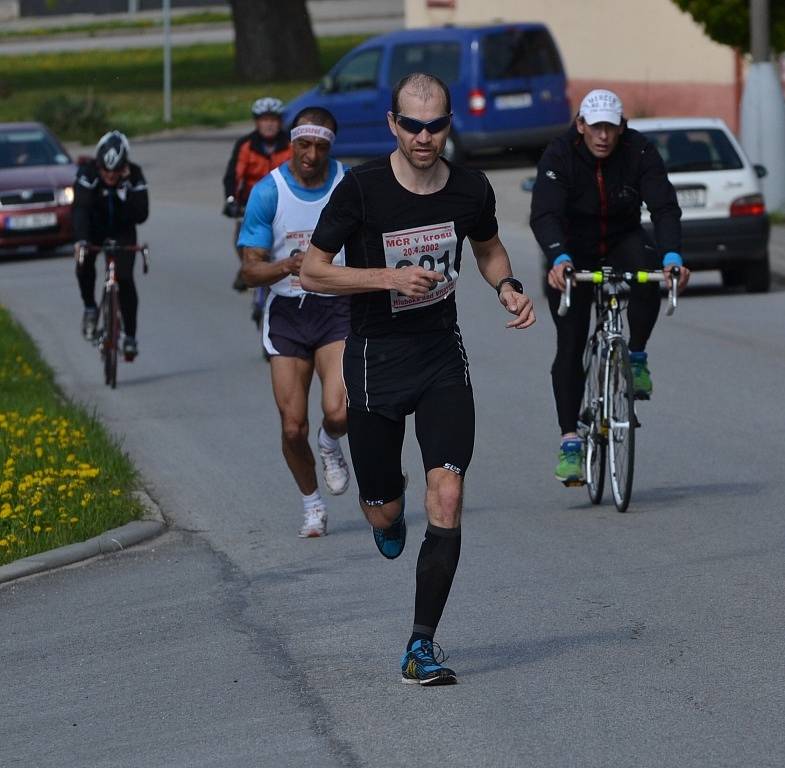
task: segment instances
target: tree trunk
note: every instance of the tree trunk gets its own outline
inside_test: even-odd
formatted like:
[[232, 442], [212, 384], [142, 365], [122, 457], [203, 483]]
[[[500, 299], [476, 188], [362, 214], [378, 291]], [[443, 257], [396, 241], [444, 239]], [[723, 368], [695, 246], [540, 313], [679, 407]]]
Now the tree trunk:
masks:
[[319, 55], [305, 0], [230, 0], [235, 32], [235, 68], [238, 75], [245, 80], [256, 82], [316, 78], [320, 73]]

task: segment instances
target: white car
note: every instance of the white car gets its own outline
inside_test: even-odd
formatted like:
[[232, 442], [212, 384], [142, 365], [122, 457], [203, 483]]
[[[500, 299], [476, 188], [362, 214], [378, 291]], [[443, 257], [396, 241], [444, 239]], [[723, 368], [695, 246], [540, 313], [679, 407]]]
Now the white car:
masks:
[[[724, 121], [718, 118], [687, 117], [683, 118], [663, 118], [629, 119], [628, 126], [647, 136], [656, 146], [665, 163], [670, 181], [675, 188], [682, 213], [682, 250], [685, 263], [692, 270], [720, 269], [725, 286], [744, 285], [750, 292], [766, 292], [770, 285], [770, 271], [768, 250], [769, 226], [760, 180], [767, 172], [763, 166], [753, 165]], [[644, 208], [641, 215], [645, 226], [649, 225], [648, 213]]]

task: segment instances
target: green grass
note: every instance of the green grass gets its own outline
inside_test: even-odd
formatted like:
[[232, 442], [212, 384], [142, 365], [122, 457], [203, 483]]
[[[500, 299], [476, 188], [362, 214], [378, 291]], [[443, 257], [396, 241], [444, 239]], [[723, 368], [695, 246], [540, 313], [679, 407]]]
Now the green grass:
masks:
[[785, 211], [770, 211], [769, 214], [771, 224], [780, 225], [785, 225]]
[[[130, 31], [161, 28], [164, 24], [161, 18], [148, 18], [134, 19], [122, 20], [74, 24], [66, 24], [56, 27], [44, 26], [13, 30], [0, 30], [0, 40], [7, 39], [32, 38], [79, 34], [84, 34], [91, 36], [109, 31], [126, 30]], [[200, 24], [230, 23], [232, 19], [230, 12], [218, 12], [204, 11], [171, 16], [171, 26], [176, 26]]]
[[[8, 57], [2, 57], [0, 73], [0, 121], [32, 120], [40, 104], [60, 95], [84, 98], [90, 93], [107, 106], [112, 127], [133, 135], [195, 125], [216, 126], [247, 119], [252, 100], [264, 94], [289, 100], [314, 83], [306, 80], [281, 83], [251, 84], [241, 81], [234, 72], [233, 44], [202, 44], [172, 49], [172, 123], [164, 124], [162, 111], [163, 53], [159, 48], [91, 51]], [[341, 56], [367, 37], [355, 35], [319, 39], [321, 70], [327, 71]], [[66, 132], [61, 138], [79, 140], [95, 139]]]
[[[56, 387], [52, 372], [42, 361], [33, 342], [0, 306], [0, 565], [66, 544], [82, 541], [140, 517], [144, 510], [133, 495], [138, 486], [137, 472], [127, 458], [94, 417], [66, 400]], [[96, 375], [99, 367], [96, 353]]]

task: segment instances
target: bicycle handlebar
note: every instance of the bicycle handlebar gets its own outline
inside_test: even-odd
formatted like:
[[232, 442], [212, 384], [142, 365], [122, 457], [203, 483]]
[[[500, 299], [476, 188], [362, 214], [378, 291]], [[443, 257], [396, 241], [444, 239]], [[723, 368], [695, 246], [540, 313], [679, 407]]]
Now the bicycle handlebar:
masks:
[[[566, 287], [561, 296], [557, 315], [565, 316], [571, 305], [571, 294], [573, 282], [591, 283], [597, 285], [635, 282], [641, 284], [651, 282], [664, 282], [667, 278], [667, 273], [661, 270], [652, 271], [622, 272], [604, 270], [589, 271], [585, 270], [577, 271], [568, 266], [564, 271]], [[670, 273], [671, 278], [668, 296], [668, 308], [666, 314], [670, 317], [674, 312], [678, 303], [677, 288], [680, 271], [679, 267], [675, 266]]]
[[89, 243], [80, 243], [76, 254], [76, 258], [80, 267], [83, 264], [84, 258], [87, 254], [105, 252], [108, 256], [119, 252], [134, 253], [141, 253], [143, 260], [143, 272], [146, 274], [149, 270], [149, 264], [150, 250], [148, 244], [119, 244], [113, 241], [107, 241], [101, 245], [97, 245]]

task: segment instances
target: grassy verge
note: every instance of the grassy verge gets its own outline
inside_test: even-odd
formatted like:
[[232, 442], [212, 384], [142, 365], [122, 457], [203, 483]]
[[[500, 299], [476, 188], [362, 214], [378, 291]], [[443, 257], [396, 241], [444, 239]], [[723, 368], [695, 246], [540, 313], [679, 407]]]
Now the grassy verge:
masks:
[[[65, 24], [55, 27], [50, 26], [32, 27], [14, 30], [0, 30], [0, 40], [8, 39], [48, 37], [61, 35], [84, 34], [92, 36], [108, 32], [141, 30], [161, 28], [163, 24], [162, 18], [148, 18], [134, 19], [129, 16], [129, 20], [100, 21], [75, 24]], [[171, 15], [171, 26], [176, 26], [200, 24], [231, 23], [232, 17], [229, 12], [205, 11]]]
[[[31, 120], [41, 104], [61, 96], [96, 99], [107, 107], [110, 125], [132, 135], [195, 125], [218, 126], [248, 118], [250, 103], [261, 95], [273, 95], [287, 101], [313, 84], [307, 81], [255, 84], [240, 81], [234, 72], [233, 44], [202, 44], [172, 48], [172, 123], [164, 124], [162, 110], [163, 52], [157, 48], [134, 50], [106, 50], [3, 57], [0, 72], [0, 121]], [[319, 42], [322, 70], [326, 71], [343, 55], [366, 37], [361, 35], [322, 38]], [[60, 135], [64, 140], [92, 141], [96, 138], [61, 129]]]
[[42, 361], [32, 341], [12, 319], [4, 308], [0, 308], [0, 565], [66, 544], [82, 541], [141, 516], [143, 507], [132, 495], [137, 486], [137, 474], [129, 460], [94, 418], [62, 398], [54, 382], [52, 372]]

